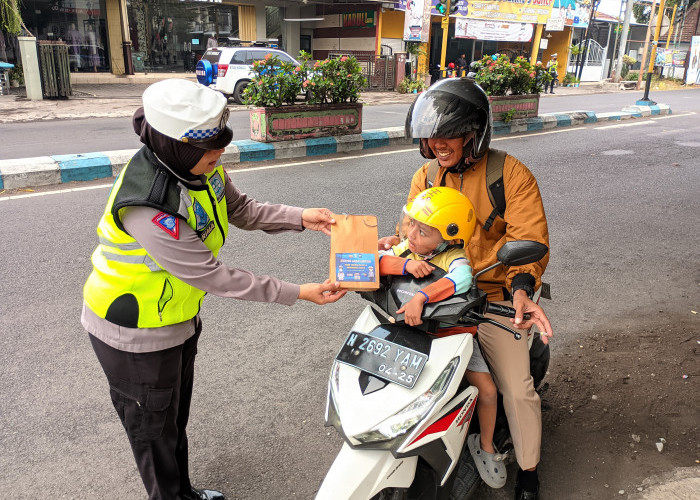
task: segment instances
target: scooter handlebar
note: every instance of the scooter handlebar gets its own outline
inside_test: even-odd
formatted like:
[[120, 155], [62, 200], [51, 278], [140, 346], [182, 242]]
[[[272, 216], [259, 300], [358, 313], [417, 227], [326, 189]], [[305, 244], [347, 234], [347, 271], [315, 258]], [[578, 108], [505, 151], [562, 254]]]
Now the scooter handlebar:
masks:
[[[487, 307], [487, 313], [493, 314], [510, 318], [514, 318], [516, 311], [514, 308], [507, 306], [497, 304], [489, 303]], [[523, 316], [523, 320], [530, 320], [530, 314], [526, 312]]]

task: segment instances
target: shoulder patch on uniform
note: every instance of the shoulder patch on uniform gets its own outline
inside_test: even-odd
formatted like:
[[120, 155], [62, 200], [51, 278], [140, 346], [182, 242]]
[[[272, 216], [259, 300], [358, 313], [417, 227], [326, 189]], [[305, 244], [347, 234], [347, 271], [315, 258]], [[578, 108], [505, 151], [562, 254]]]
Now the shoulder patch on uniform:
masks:
[[179, 220], [174, 216], [163, 212], [159, 212], [152, 220], [152, 222], [159, 227], [169, 234], [175, 239], [179, 239]]
[[219, 172], [216, 170], [209, 180], [218, 202], [219, 202], [223, 199], [225, 191], [224, 188], [224, 182]]
[[196, 231], [202, 231], [206, 226], [209, 221], [209, 217], [202, 205], [195, 199], [193, 205], [193, 210], [195, 215], [196, 223]]

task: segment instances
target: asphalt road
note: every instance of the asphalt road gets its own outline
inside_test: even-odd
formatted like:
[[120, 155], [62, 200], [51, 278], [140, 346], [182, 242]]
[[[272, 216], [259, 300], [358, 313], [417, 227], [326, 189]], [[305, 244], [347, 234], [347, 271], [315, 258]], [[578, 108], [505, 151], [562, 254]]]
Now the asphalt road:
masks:
[[[2, 142], [0, 149], [0, 159], [7, 159], [62, 154], [72, 154], [137, 148], [141, 145], [131, 126], [130, 119], [119, 117], [0, 124], [0, 135]], [[643, 96], [642, 92], [619, 92], [606, 94], [568, 95], [542, 95], [539, 111], [543, 113], [561, 111], [586, 110], [598, 112], [619, 111], [625, 106], [633, 104]], [[363, 129], [368, 130], [398, 126], [403, 126], [409, 104], [365, 105], [363, 112]], [[700, 99], [700, 93], [696, 90], [654, 92], [650, 96], [663, 104], [669, 104], [674, 112], [684, 109], [694, 100]], [[248, 112], [243, 106], [232, 105], [230, 122], [234, 132], [234, 140], [250, 139]], [[85, 100], [85, 106], [91, 106], [90, 100]]]
[[[144, 495], [128, 445], [108, 396], [106, 382], [79, 321], [82, 285], [91, 268], [89, 257], [96, 243], [95, 229], [108, 193], [108, 182], [59, 186], [12, 200], [0, 195], [0, 276], [0, 381], [0, 496], [16, 498], [144, 499]], [[659, 308], [680, 314], [697, 307], [700, 220], [697, 216], [700, 142], [700, 104], [696, 99], [672, 116], [617, 124], [594, 125], [498, 139], [493, 144], [523, 160], [538, 178], [550, 224], [551, 258], [547, 273], [555, 300], [546, 304], [556, 333], [552, 356], [572, 347], [611, 318], [623, 318], [639, 308]], [[189, 432], [192, 480], [196, 486], [221, 488], [229, 498], [257, 500], [311, 498], [342, 443], [334, 431], [323, 427], [326, 384], [331, 361], [364, 303], [353, 294], [334, 305], [322, 307], [301, 303], [291, 307], [234, 301], [208, 296], [203, 309], [204, 331], [200, 343]], [[332, 157], [232, 172], [233, 181], [257, 199], [305, 206], [327, 206], [338, 212], [378, 214], [381, 234], [391, 231], [405, 198], [412, 173], [423, 162], [414, 148]], [[315, 233], [270, 235], [233, 230], [220, 258], [229, 264], [296, 282], [319, 281], [328, 277], [328, 237]], [[560, 466], [544, 457], [541, 465], [542, 499], [581, 499], [582, 491], [571, 491]], [[632, 490], [644, 478], [622, 477], [609, 488], [613, 499], [619, 489]], [[513, 491], [490, 492], [489, 498], [510, 499]], [[576, 467], [576, 453], [571, 453], [567, 467]]]

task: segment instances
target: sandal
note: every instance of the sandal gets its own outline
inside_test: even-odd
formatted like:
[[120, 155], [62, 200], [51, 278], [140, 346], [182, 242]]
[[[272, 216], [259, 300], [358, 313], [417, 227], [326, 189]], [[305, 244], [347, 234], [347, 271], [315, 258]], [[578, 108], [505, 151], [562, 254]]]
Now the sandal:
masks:
[[480, 442], [480, 434], [473, 434], [468, 436], [468, 446], [478, 471], [483, 481], [492, 488], [500, 488], [505, 485], [507, 477], [507, 473], [505, 465], [503, 461], [505, 456], [499, 453], [490, 453], [481, 449]]

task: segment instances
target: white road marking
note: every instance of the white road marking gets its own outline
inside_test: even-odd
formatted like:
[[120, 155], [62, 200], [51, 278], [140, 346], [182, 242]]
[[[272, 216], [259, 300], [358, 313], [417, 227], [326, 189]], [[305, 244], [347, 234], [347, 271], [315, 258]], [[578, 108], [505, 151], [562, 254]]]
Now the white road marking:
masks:
[[654, 124], [651, 120], [647, 120], [645, 121], [629, 123], [623, 123], [612, 125], [603, 126], [599, 127], [595, 127], [596, 130], [602, 130], [614, 128], [619, 128], [636, 126]]
[[662, 116], [651, 118], [653, 120], [658, 120], [669, 119], [673, 118], [689, 116], [697, 114], [694, 112], [688, 112], [690, 113], [678, 114], [674, 114], [663, 116]]

